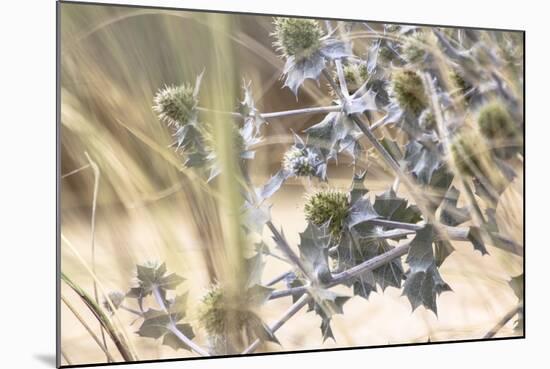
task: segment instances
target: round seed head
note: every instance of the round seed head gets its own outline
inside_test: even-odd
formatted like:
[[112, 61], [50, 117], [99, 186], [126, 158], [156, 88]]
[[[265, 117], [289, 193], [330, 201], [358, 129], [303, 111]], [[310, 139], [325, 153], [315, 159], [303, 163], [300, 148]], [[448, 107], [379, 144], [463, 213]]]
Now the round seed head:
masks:
[[307, 149], [300, 149], [296, 147], [291, 147], [285, 154], [283, 158], [283, 168], [297, 176], [313, 176], [317, 173], [313, 162], [314, 157], [311, 157]]
[[395, 73], [392, 78], [392, 89], [394, 97], [396, 98], [401, 108], [417, 116], [428, 106], [428, 101], [421, 78], [415, 71], [404, 69], [406, 70], [400, 70]]
[[319, 50], [321, 43], [321, 39], [323, 32], [317, 21], [309, 19], [287, 18], [274, 18], [275, 31], [273, 34], [276, 39], [275, 44], [285, 57], [294, 56], [297, 60], [301, 60], [307, 58]]
[[511, 139], [515, 137], [517, 132], [517, 129], [511, 116], [505, 107], [500, 102], [493, 102], [484, 106], [479, 113], [478, 118], [478, 123], [481, 133], [488, 139]]
[[232, 333], [229, 331], [245, 328], [250, 318], [250, 312], [245, 309], [240, 309], [230, 302], [222, 286], [216, 284], [211, 286], [202, 299], [198, 317], [199, 321], [209, 335], [216, 336], [226, 336]]
[[344, 225], [344, 222], [349, 212], [350, 204], [348, 194], [337, 190], [328, 190], [324, 191], [321, 191], [309, 196], [304, 207], [305, 219], [317, 226], [321, 226], [329, 222], [329, 229], [331, 234], [335, 239], [339, 239]]
[[488, 149], [485, 144], [479, 133], [474, 130], [463, 130], [457, 134], [450, 145], [450, 152], [455, 165], [457, 169], [461, 174], [471, 176], [486, 176], [489, 168], [489, 162]]
[[192, 86], [187, 84], [183, 84], [179, 86], [167, 86], [159, 90], [155, 96], [153, 109], [157, 114], [160, 120], [172, 125], [184, 125], [188, 123], [194, 118], [196, 111], [197, 100], [193, 94], [194, 90]]
[[350, 94], [352, 94], [359, 89], [368, 78], [368, 74], [367, 65], [363, 63], [358, 64], [346, 64], [343, 69], [344, 75], [348, 89]]

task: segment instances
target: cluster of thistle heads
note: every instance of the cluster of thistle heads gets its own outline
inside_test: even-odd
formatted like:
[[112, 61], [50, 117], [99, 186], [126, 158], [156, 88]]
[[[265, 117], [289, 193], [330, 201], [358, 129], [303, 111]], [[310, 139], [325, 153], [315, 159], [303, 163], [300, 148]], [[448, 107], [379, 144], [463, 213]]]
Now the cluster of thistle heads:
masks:
[[[510, 95], [502, 92], [501, 86], [483, 82], [488, 76], [481, 70], [494, 60], [513, 66], [518, 64], [517, 46], [506, 45], [499, 54], [488, 47], [488, 43], [472, 33], [461, 34], [458, 39], [452, 30], [431, 29], [408, 26], [386, 25], [378, 31], [384, 37], [372, 42], [368, 50], [358, 57], [353, 56], [341, 42], [333, 40], [333, 30], [325, 30], [317, 20], [293, 18], [276, 18], [273, 23], [276, 50], [287, 60], [285, 85], [296, 92], [306, 78], [316, 79], [329, 62], [339, 60], [343, 67], [343, 75], [350, 95], [356, 95], [362, 88], [374, 91], [380, 110], [389, 112], [396, 106], [402, 123], [388, 122], [404, 129], [410, 141], [440, 144], [444, 136], [448, 146], [446, 161], [451, 169], [462, 175], [474, 177], [490, 172], [493, 158], [506, 159], [517, 153], [521, 144], [522, 123], [518, 111], [509, 111]], [[197, 149], [213, 147], [212, 133], [199, 124], [198, 81], [196, 87], [187, 84], [162, 88], [154, 98], [154, 109], [160, 120], [175, 128], [178, 147]], [[304, 208], [305, 220], [319, 227], [327, 226], [333, 241], [337, 243], [341, 236], [352, 205], [349, 193], [330, 188], [308, 195]], [[248, 311], [229, 307], [222, 287], [216, 283], [203, 296], [199, 319], [211, 337], [226, 334], [228, 319], [239, 329], [246, 329], [252, 316]], [[291, 176], [325, 178], [327, 156], [322, 149], [303, 142], [298, 138], [297, 143], [286, 151], [281, 162], [283, 180]], [[246, 150], [249, 138], [236, 128], [234, 142], [240, 152]], [[448, 127], [448, 132], [442, 132], [442, 120], [447, 120], [454, 114], [460, 121]], [[452, 60], [444, 69], [436, 68], [438, 60], [446, 55]], [[243, 117], [246, 121], [257, 112], [251, 101]], [[343, 88], [334, 69], [331, 74], [338, 88]], [[434, 111], [434, 94], [444, 107]], [[120, 304], [121, 297], [112, 295], [113, 304]], [[456, 109], [457, 101], [462, 110]], [[433, 82], [433, 90], [427, 87]], [[428, 144], [424, 150], [432, 150]]]

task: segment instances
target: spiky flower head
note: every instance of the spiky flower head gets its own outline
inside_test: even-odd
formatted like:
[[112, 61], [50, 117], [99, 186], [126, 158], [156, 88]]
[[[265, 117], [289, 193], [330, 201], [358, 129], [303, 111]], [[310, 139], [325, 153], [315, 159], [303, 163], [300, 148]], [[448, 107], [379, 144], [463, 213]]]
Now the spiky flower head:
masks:
[[506, 108], [500, 103], [495, 101], [486, 105], [480, 110], [477, 121], [481, 132], [487, 139], [510, 139], [514, 138], [517, 132], [517, 129], [511, 116]]
[[393, 95], [397, 100], [401, 108], [417, 116], [428, 106], [428, 101], [422, 81], [421, 77], [415, 71], [407, 69], [402, 69], [394, 73], [392, 77], [392, 89]]
[[[114, 309], [118, 309], [124, 300], [126, 296], [122, 293], [117, 291], [113, 291], [108, 294], [108, 297], [111, 302]], [[109, 313], [113, 314], [113, 310], [107, 299], [103, 302], [104, 309], [105, 308]]]
[[317, 156], [306, 148], [301, 149], [293, 145], [284, 155], [282, 165], [285, 170], [297, 176], [316, 176], [316, 168]]
[[468, 129], [470, 130], [463, 129], [455, 136], [450, 146], [450, 153], [457, 170], [462, 174], [475, 177], [486, 176], [489, 168], [489, 162], [488, 149], [485, 144], [484, 140], [480, 137], [479, 133], [474, 130]]
[[427, 33], [423, 31], [419, 31], [407, 37], [404, 42], [401, 49], [401, 55], [407, 62], [412, 63], [419, 63], [424, 61], [427, 55], [428, 39], [429, 37]]
[[327, 190], [323, 191], [320, 191], [308, 197], [304, 209], [306, 220], [317, 226], [321, 226], [328, 223], [330, 232], [332, 237], [339, 239], [343, 228], [345, 219], [348, 215], [350, 206], [350, 202], [348, 194], [338, 190]]
[[213, 284], [202, 299], [198, 317], [199, 321], [209, 335], [216, 336], [226, 336], [232, 334], [232, 330], [240, 330], [246, 327], [251, 317], [250, 311], [245, 308], [241, 308], [231, 301], [223, 287], [219, 284]]
[[167, 86], [159, 90], [155, 96], [153, 109], [157, 114], [160, 120], [170, 125], [181, 126], [185, 125], [195, 119], [196, 113], [197, 99], [194, 93], [194, 88], [188, 84], [184, 84], [177, 86]]
[[359, 89], [368, 78], [368, 69], [366, 63], [352, 63], [348, 64], [345, 64], [343, 68], [344, 77], [350, 94], [352, 94]]
[[275, 30], [273, 34], [276, 39], [275, 44], [285, 57], [294, 56], [296, 60], [302, 60], [307, 58], [319, 50], [321, 43], [321, 39], [323, 36], [323, 32], [317, 20], [293, 18], [285, 18], [279, 17], [274, 19]]

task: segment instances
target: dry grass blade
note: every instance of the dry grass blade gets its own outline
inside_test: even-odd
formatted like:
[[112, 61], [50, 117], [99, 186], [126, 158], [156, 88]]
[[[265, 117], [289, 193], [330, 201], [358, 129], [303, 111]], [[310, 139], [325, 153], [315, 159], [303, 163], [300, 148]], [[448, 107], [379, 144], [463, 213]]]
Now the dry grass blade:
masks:
[[129, 347], [124, 337], [120, 335], [111, 323], [110, 320], [103, 310], [94, 300], [94, 299], [74, 283], [67, 275], [62, 272], [61, 274], [61, 278], [82, 300], [88, 308], [107, 332], [125, 361], [132, 361], [137, 359], [131, 352]]

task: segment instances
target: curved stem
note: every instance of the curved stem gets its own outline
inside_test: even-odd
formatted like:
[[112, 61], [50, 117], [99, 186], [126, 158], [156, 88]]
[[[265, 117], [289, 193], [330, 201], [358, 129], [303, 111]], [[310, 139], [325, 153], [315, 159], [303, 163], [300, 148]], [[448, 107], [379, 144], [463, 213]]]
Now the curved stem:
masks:
[[331, 106], [315, 107], [284, 111], [268, 113], [263, 113], [259, 115], [264, 119], [271, 118], [276, 118], [295, 115], [304, 114], [314, 114], [323, 113], [338, 112], [342, 110], [342, 107], [339, 105], [333, 105]]
[[[313, 107], [274, 112], [262, 113], [259, 114], [260, 117], [265, 119], [272, 118], [277, 118], [295, 115], [308, 114], [314, 114], [336, 112], [341, 111], [342, 107], [339, 105], [333, 105], [329, 106]], [[237, 118], [243, 118], [242, 114], [237, 112], [223, 111], [213, 110], [208, 108], [202, 107], [197, 107], [197, 111], [226, 115]]]

